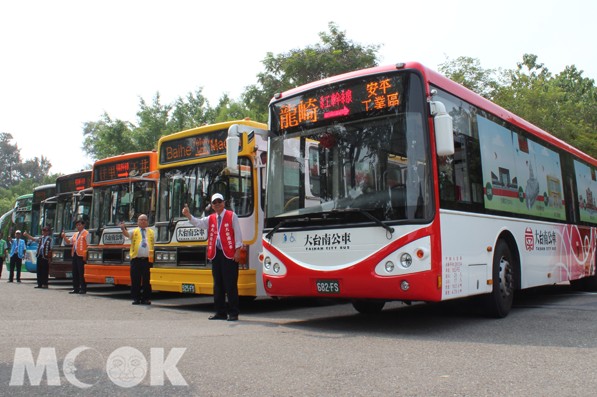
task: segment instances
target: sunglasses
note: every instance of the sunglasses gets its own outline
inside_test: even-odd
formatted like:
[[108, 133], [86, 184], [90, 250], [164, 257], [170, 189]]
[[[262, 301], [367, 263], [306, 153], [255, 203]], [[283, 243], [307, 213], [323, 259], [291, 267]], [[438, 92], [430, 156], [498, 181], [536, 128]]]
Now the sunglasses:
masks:
[[215, 199], [217, 200], [212, 201], [212, 204], [218, 204], [223, 203], [223, 200], [219, 199]]

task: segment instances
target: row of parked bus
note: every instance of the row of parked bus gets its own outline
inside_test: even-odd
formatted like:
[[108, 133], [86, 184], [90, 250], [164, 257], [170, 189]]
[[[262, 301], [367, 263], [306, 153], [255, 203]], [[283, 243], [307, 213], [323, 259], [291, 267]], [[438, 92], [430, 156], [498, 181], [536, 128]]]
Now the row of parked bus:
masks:
[[[194, 228], [181, 213], [185, 204], [198, 216], [208, 212], [209, 198], [215, 191], [227, 196], [227, 205], [237, 213], [241, 222], [244, 241], [248, 248], [248, 260], [239, 273], [239, 295], [253, 297], [265, 294], [258, 279], [257, 256], [260, 244], [263, 221], [263, 198], [262, 165], [265, 160], [266, 141], [261, 134], [246, 134], [239, 145], [240, 157], [237, 172], [226, 170], [226, 141], [229, 127], [233, 125], [254, 131], [266, 131], [266, 125], [247, 120], [241, 120], [200, 127], [164, 137], [158, 142], [158, 150], [125, 154], [96, 161], [90, 170], [59, 177], [54, 184], [37, 187], [31, 196], [31, 204], [27, 209], [20, 203], [18, 211], [24, 220], [14, 223], [13, 232], [18, 227], [35, 236], [41, 235], [41, 227], [48, 224], [53, 230], [53, 247], [49, 276], [60, 279], [72, 277], [72, 260], [71, 247], [61, 238], [63, 231], [69, 240], [76, 230], [75, 223], [78, 219], [84, 219], [91, 236], [85, 272], [85, 282], [119, 285], [130, 285], [129, 256], [129, 239], [124, 237], [120, 228], [121, 221], [129, 228], [136, 227], [138, 215], [148, 215], [149, 225], [156, 230], [156, 244], [155, 261], [151, 276], [152, 287], [156, 290], [203, 294], [213, 294], [212, 271], [206, 255], [207, 233]], [[36, 269], [36, 242], [29, 242], [25, 266], [30, 272]]]
[[206, 256], [206, 231], [192, 227], [181, 212], [186, 204], [197, 217], [208, 211], [209, 198], [215, 191], [225, 195], [228, 206], [238, 214], [249, 258], [239, 273], [240, 296], [320, 297], [350, 300], [359, 312], [381, 311], [386, 301], [439, 301], [472, 297], [490, 316], [503, 317], [510, 311], [516, 290], [565, 282], [584, 289], [597, 289], [596, 262], [597, 232], [597, 160], [419, 63], [402, 63], [347, 73], [277, 94], [270, 103], [269, 125], [243, 120], [204, 126], [160, 138], [156, 151], [127, 154], [97, 161], [91, 170], [61, 177], [44, 194], [33, 192], [33, 208], [40, 207], [38, 225], [52, 223], [55, 247], [50, 272], [55, 277], [70, 277], [70, 250], [60, 238], [60, 232], [73, 233], [75, 220], [84, 217], [92, 236], [85, 273], [87, 283], [129, 284], [128, 242], [119, 229], [120, 221], [133, 228], [140, 213], [146, 214], [156, 231], [155, 263], [151, 271], [151, 283], [154, 290], [201, 294], [213, 293], [210, 264]]

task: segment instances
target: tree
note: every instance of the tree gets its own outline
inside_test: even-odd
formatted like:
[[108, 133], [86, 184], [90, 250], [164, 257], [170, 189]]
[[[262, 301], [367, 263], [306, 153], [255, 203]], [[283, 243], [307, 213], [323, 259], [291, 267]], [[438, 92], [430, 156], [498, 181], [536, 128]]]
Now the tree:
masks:
[[269, 51], [263, 61], [265, 71], [257, 75], [257, 84], [248, 86], [242, 96], [242, 101], [248, 109], [256, 115], [256, 120], [266, 122], [268, 115], [268, 105], [274, 94], [301, 85], [335, 75], [359, 69], [375, 66], [377, 62], [378, 45], [363, 46], [348, 40], [344, 31], [340, 31], [334, 22], [329, 22], [329, 33], [324, 32], [318, 33], [322, 42], [302, 49], [293, 49], [286, 53], [275, 55]]
[[8, 189], [18, 184], [23, 180], [27, 180], [35, 184], [39, 184], [48, 174], [51, 167], [51, 164], [46, 157], [42, 156], [41, 159], [36, 157], [32, 159], [23, 162], [21, 158], [20, 151], [17, 144], [11, 144], [13, 138], [11, 134], [7, 133], [0, 133], [0, 168], [4, 171], [0, 173], [0, 188]]
[[460, 56], [454, 60], [447, 58], [445, 62], [439, 65], [438, 70], [444, 75], [484, 97], [490, 99], [498, 84], [494, 77], [496, 71], [492, 69], [483, 69], [480, 64], [479, 60], [471, 57]]
[[132, 133], [133, 126], [129, 123], [118, 119], [112, 120], [108, 114], [104, 112], [99, 121], [92, 121], [84, 123], [83, 130], [84, 140], [83, 145], [83, 149], [91, 159], [101, 159], [124, 153], [130, 152], [133, 146]]
[[496, 76], [496, 71], [481, 68], [478, 60], [466, 57], [460, 57], [453, 61], [448, 61], [440, 66], [440, 70], [450, 78], [485, 96], [492, 101], [565, 141], [593, 156], [597, 156], [597, 139], [594, 133], [597, 128], [597, 90], [593, 80], [583, 77], [582, 73], [574, 65], [568, 66], [560, 73], [554, 76], [543, 64], [538, 62], [538, 56], [531, 54], [524, 54], [521, 62], [516, 63], [516, 68], [503, 70]]
[[140, 100], [140, 109], [137, 113], [139, 122], [139, 126], [133, 130], [132, 138], [134, 143], [133, 146], [134, 150], [130, 150], [127, 152], [138, 151], [145, 151], [155, 149], [160, 136], [168, 134], [168, 128], [169, 115], [173, 105], [161, 105], [159, 92], [157, 92], [150, 107], [142, 97]]
[[8, 188], [19, 181], [19, 165], [21, 161], [20, 150], [16, 144], [13, 145], [11, 142], [13, 138], [11, 134], [2, 132], [4, 133], [0, 133], [0, 168], [3, 172], [0, 172], [0, 187], [4, 188]]
[[193, 128], [202, 125], [212, 123], [215, 117], [215, 111], [210, 107], [209, 102], [202, 94], [202, 87], [194, 92], [189, 92], [186, 97], [186, 100], [180, 97], [174, 102], [168, 124], [168, 133], [181, 131]]
[[51, 167], [51, 164], [47, 158], [42, 155], [40, 159], [36, 157], [30, 160], [26, 160], [25, 162], [20, 165], [21, 178], [33, 181], [33, 183], [37, 184], [41, 184], [48, 175]]

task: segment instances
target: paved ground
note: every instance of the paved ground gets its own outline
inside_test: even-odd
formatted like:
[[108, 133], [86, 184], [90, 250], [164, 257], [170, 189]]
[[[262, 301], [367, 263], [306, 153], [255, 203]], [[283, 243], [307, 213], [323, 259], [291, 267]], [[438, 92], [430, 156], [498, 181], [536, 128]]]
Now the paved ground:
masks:
[[381, 314], [370, 316], [357, 315], [350, 305], [294, 299], [279, 301], [264, 299], [243, 305], [240, 322], [208, 321], [212, 308], [211, 298], [175, 294], [155, 293], [152, 306], [132, 306], [127, 289], [104, 286], [90, 286], [88, 295], [68, 295], [68, 282], [53, 282], [49, 290], [34, 289], [34, 279], [26, 279], [20, 284], [7, 284], [4, 277], [0, 282], [0, 395], [91, 395], [96, 396], [115, 395], [265, 396], [593, 396], [597, 387], [597, 295], [571, 292], [566, 285], [532, 291], [517, 299], [515, 308], [507, 318], [499, 320], [487, 319], [456, 304], [421, 304], [408, 307], [398, 302], [390, 304]]

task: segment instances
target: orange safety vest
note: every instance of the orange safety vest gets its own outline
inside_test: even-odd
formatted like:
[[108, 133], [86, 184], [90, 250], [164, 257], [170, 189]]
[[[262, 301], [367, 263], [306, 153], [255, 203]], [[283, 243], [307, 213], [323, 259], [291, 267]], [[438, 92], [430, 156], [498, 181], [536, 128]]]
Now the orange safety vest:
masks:
[[[221, 222], [220, 231], [219, 235], [223, 253], [229, 259], [234, 259], [234, 255], [236, 250], [234, 230], [232, 225], [233, 213], [232, 211], [227, 210]], [[211, 260], [216, 256], [216, 243], [218, 230], [217, 221], [217, 214], [215, 213], [210, 215], [208, 226], [208, 259]]]
[[72, 246], [72, 250], [71, 254], [74, 256], [75, 252], [81, 257], [85, 260], [87, 259], [87, 249], [88, 245], [87, 240], [88, 231], [84, 229], [82, 232], [78, 232], [73, 235], [71, 239]]

